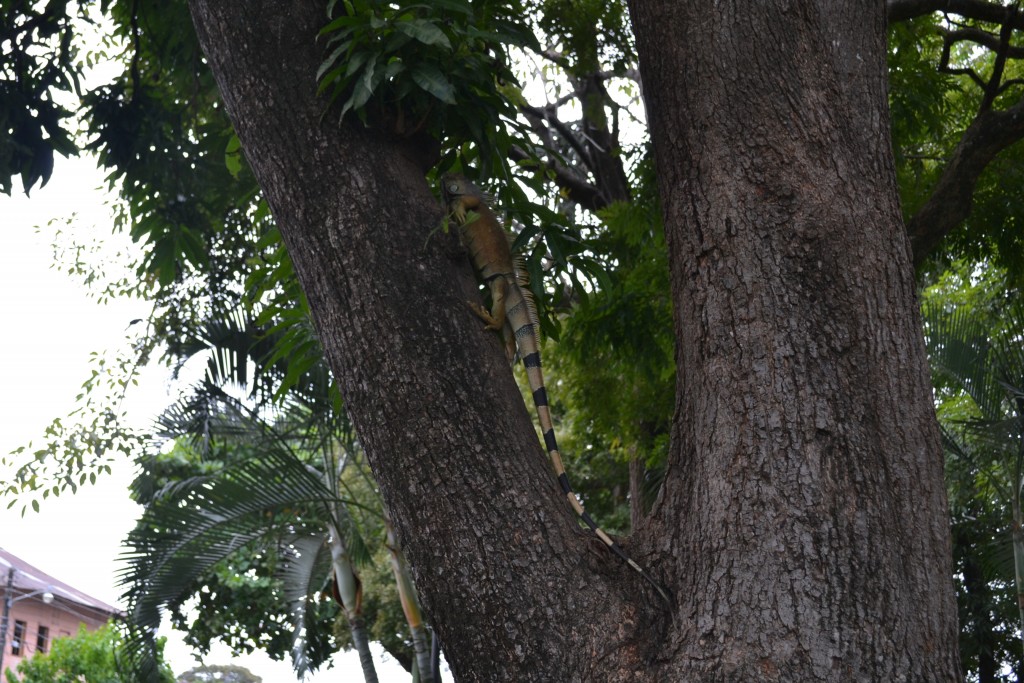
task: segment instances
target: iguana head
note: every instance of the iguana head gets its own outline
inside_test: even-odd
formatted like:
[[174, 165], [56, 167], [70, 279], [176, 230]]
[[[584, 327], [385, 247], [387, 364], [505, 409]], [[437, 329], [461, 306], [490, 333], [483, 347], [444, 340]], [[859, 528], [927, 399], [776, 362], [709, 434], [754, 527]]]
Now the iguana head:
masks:
[[461, 196], [472, 195], [479, 195], [479, 192], [473, 184], [463, 176], [456, 174], [444, 174], [441, 180], [442, 192], [446, 202], [450, 202], [453, 199]]

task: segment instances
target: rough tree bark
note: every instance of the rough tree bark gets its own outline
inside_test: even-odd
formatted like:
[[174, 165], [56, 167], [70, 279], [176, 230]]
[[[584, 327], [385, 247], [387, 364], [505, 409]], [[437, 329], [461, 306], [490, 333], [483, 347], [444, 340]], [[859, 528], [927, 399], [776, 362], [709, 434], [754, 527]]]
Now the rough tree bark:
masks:
[[881, 5], [836, 3], [832, 13], [811, 4], [637, 2], [634, 8], [671, 247], [681, 378], [670, 475], [651, 524], [641, 525], [627, 549], [668, 583], [679, 603], [666, 611], [640, 579], [579, 528], [554, 479], [495, 336], [485, 334], [464, 301], [477, 296], [468, 261], [449, 234], [426, 239], [442, 218], [410, 147], [322, 115], [313, 78], [322, 55], [313, 38], [324, 20], [322, 0], [297, 2], [189, 0], [198, 34], [246, 153], [287, 243], [325, 350], [458, 681], [874, 680], [954, 680], [956, 636], [941, 465], [914, 302], [909, 253], [897, 211], [884, 104], [884, 13]]
[[950, 538], [940, 449], [917, 307], [908, 241], [901, 221], [890, 144], [886, 94], [885, 11], [882, 1], [720, 3], [630, 0], [670, 252], [680, 374], [671, 461], [663, 498], [654, 513], [663, 560], [680, 601], [674, 638], [680, 680], [799, 680], [950, 681], [958, 679], [956, 612], [950, 569]]

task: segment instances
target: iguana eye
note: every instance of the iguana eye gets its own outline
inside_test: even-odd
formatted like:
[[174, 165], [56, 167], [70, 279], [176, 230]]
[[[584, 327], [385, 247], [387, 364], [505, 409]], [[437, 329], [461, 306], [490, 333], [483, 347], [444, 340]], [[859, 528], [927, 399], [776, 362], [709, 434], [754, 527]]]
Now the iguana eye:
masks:
[[453, 183], [449, 183], [448, 188], [448, 192], [451, 193], [455, 193], [459, 191], [459, 184], [454, 182]]

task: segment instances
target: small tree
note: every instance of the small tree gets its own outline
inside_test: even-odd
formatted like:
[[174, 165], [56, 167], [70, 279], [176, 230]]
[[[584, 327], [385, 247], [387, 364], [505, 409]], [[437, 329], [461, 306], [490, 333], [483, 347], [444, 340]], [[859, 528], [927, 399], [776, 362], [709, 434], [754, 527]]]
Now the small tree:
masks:
[[[122, 659], [123, 637], [115, 626], [108, 624], [98, 630], [88, 631], [82, 626], [74, 637], [61, 638], [54, 641], [50, 652], [19, 662], [17, 676], [8, 668], [5, 675], [10, 683], [77, 683], [83, 680], [93, 683], [132, 683], [118, 663]], [[163, 639], [159, 639], [157, 650], [159, 678], [160, 683], [174, 683], [174, 677], [168, 665], [163, 662]]]

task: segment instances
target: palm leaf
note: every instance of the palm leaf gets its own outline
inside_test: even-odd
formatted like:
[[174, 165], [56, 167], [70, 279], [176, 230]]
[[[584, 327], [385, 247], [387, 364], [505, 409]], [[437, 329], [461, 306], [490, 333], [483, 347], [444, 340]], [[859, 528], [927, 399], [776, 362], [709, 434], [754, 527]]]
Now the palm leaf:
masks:
[[[994, 360], [996, 367], [997, 380], [1000, 384], [1008, 399], [1017, 402], [1024, 397], [1024, 304], [1018, 303], [1009, 307], [1001, 313], [1002, 329], [998, 334], [994, 346]], [[1009, 408], [1020, 416], [1021, 407], [1019, 403]]]
[[310, 620], [315, 618], [310, 609], [310, 597], [322, 590], [329, 578], [331, 570], [331, 554], [323, 534], [315, 535], [294, 536], [288, 539], [282, 546], [283, 563], [278, 573], [283, 582], [285, 599], [290, 605], [293, 622], [293, 640], [292, 653], [293, 667], [300, 678], [310, 670], [310, 660], [303, 635]]
[[[203, 457], [222, 457], [223, 445], [232, 446], [228, 451], [259, 454], [213, 475], [193, 477], [142, 496], [149, 504], [144, 516], [127, 541], [126, 568], [118, 578], [129, 604], [127, 646], [131, 667], [143, 681], [153, 667], [153, 635], [162, 610], [183, 600], [197, 581], [215, 565], [248, 545], [273, 542], [266, 512], [287, 510], [311, 501], [322, 516], [313, 522], [322, 530], [328, 523], [341, 530], [356, 562], [370, 560], [367, 545], [340, 500], [336, 476], [326, 477], [300, 460], [294, 453], [322, 453], [325, 471], [332, 472], [340, 437], [344, 452], [353, 450], [356, 438], [324, 362], [312, 363], [282, 402], [272, 409], [267, 402], [255, 407], [227, 394], [221, 385], [249, 383], [248, 371], [255, 366], [254, 392], [261, 382], [274, 383], [290, 370], [285, 362], [265, 364], [274, 349], [280, 350], [279, 331], [260, 337], [256, 326], [239, 314], [222, 323], [210, 323], [194, 349], [211, 352], [205, 379], [157, 418], [159, 437], [173, 440]], [[310, 612], [309, 591], [322, 585], [325, 572], [307, 548], [290, 558], [310, 557], [311, 567], [295, 564], [281, 577], [296, 609], [302, 602], [301, 622], [318, 616]], [[310, 660], [301, 637], [293, 652], [296, 669], [307, 671]], [[294, 531], [301, 531], [304, 521], [298, 520]], [[155, 489], [155, 477], [148, 478]]]
[[130, 632], [127, 642], [132, 668], [142, 675], [153, 667], [152, 634], [160, 623], [161, 609], [186, 597], [192, 583], [219, 562], [246, 545], [268, 537], [266, 512], [290, 509], [303, 502], [333, 503], [332, 494], [306, 465], [286, 452], [270, 450], [255, 459], [227, 468], [214, 477], [197, 477], [166, 488], [152, 501], [125, 544], [131, 548], [121, 555], [127, 566], [118, 574], [118, 585], [126, 588], [124, 596], [129, 606], [127, 618]]
[[990, 419], [1000, 414], [1001, 392], [995, 378], [990, 360], [991, 350], [988, 334], [990, 328], [980, 316], [965, 308], [950, 311], [940, 306], [926, 306], [923, 311], [926, 342], [933, 369], [938, 374], [953, 382], [973, 399], [984, 417]]
[[208, 381], [202, 381], [163, 411], [156, 419], [156, 438], [178, 440], [206, 458], [218, 441], [245, 442], [251, 443], [261, 440], [260, 434], [265, 431], [252, 421], [239, 402]]

